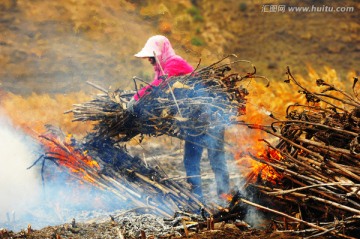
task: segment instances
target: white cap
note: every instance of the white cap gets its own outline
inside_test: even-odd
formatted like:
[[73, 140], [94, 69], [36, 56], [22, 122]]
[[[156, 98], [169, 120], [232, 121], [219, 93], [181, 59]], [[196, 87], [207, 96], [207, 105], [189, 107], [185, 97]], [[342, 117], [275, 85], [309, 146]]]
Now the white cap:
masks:
[[159, 35], [155, 35], [157, 36], [153, 36], [148, 39], [145, 45], [142, 49], [142, 50], [133, 56], [138, 57], [154, 57], [154, 51], [157, 56], [161, 54], [161, 48], [164, 41], [168, 39], [167, 38], [163, 36]]

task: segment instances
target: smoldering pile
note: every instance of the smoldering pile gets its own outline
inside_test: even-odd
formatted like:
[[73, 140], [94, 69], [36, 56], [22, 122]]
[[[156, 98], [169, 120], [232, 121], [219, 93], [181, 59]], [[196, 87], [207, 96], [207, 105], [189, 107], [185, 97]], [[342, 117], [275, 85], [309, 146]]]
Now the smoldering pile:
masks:
[[320, 79], [316, 80], [317, 85], [325, 88], [321, 93], [311, 92], [294, 78], [288, 68], [288, 82], [293, 82], [300, 88], [300, 92], [304, 94], [308, 104], [304, 105], [296, 104], [289, 106], [286, 111], [287, 120], [274, 122], [270, 127], [254, 125], [249, 124], [248, 127], [260, 129], [280, 139], [275, 146], [264, 140], [268, 147], [268, 151], [261, 156], [249, 154], [252, 158], [265, 164], [280, 175], [276, 183], [271, 183], [258, 177], [257, 183], [249, 185], [248, 189], [259, 193], [261, 199], [270, 203], [275, 210], [264, 209], [285, 217], [283, 221], [274, 221], [274, 227], [279, 231], [305, 236], [312, 238], [322, 235], [328, 235], [345, 238], [351, 238], [359, 232], [360, 218], [360, 160], [359, 150], [360, 116], [360, 102], [354, 89], [358, 80], [354, 77], [353, 96]]
[[207, 129], [218, 126], [231, 124], [237, 122], [237, 117], [245, 113], [245, 109], [247, 90], [239, 85], [243, 80], [255, 78], [267, 78], [256, 75], [256, 67], [252, 73], [241, 74], [232, 71], [232, 66], [241, 63], [250, 63], [242, 60], [229, 63], [223, 63], [226, 58], [211, 65], [195, 71], [188, 75], [168, 78], [164, 77], [163, 81], [158, 87], [152, 86], [151, 91], [136, 102], [133, 114], [126, 109], [126, 104], [132, 95], [119, 89], [112, 92], [101, 89], [104, 93], [97, 96], [92, 101], [82, 104], [75, 105], [73, 111], [74, 121], [96, 121], [95, 131], [98, 137], [105, 138], [111, 138], [116, 141], [126, 141], [138, 134], [156, 136], [164, 134], [182, 139], [189, 135], [195, 135], [206, 134]]
[[161, 168], [150, 166], [140, 158], [132, 156], [122, 147], [110, 140], [97, 140], [94, 134], [88, 134], [83, 140], [77, 140], [71, 136], [67, 136], [60, 130], [52, 126], [48, 126], [48, 132], [40, 136], [40, 140], [43, 146], [45, 152], [34, 164], [42, 163], [42, 171], [46, 167], [47, 162], [51, 162], [68, 171], [75, 178], [94, 187], [110, 193], [118, 200], [118, 203], [130, 207], [145, 208], [165, 217], [171, 217], [177, 211], [185, 210], [194, 212], [202, 210], [211, 215], [211, 210], [205, 207], [195, 195], [191, 194], [189, 185], [169, 179], [165, 172]]
[[189, 185], [170, 179], [161, 168], [151, 166], [138, 157], [131, 156], [119, 142], [128, 140], [138, 134], [157, 136], [164, 134], [184, 139], [189, 134], [204, 134], [208, 128], [229, 124], [237, 121], [236, 116], [244, 114], [247, 91], [239, 85], [243, 80], [255, 78], [267, 78], [256, 75], [256, 68], [252, 67], [255, 72], [242, 75], [232, 72], [231, 66], [237, 63], [250, 63], [246, 61], [238, 61], [225, 64], [224, 59], [210, 66], [198, 70], [187, 76], [172, 77], [163, 81], [158, 87], [153, 87], [150, 93], [141, 98], [136, 104], [134, 113], [126, 109], [126, 103], [132, 95], [120, 89], [112, 92], [101, 89], [105, 94], [98, 95], [91, 101], [87, 103], [76, 105], [72, 111], [74, 115], [74, 120], [91, 121], [96, 121], [94, 132], [79, 140], [65, 134], [58, 129], [48, 125], [49, 131], [39, 137], [46, 153], [35, 163], [42, 162], [42, 167], [46, 167], [46, 162], [50, 161], [62, 167], [68, 168], [73, 176], [84, 182], [111, 193], [129, 207], [145, 208], [158, 214], [169, 218], [177, 212], [189, 212], [202, 213], [204, 221], [208, 215], [213, 215], [221, 208], [214, 203], [205, 205], [191, 192]]
[[[98, 230], [106, 234], [122, 238], [149, 238], [146, 236], [152, 236], [156, 238], [171, 238], [175, 236], [187, 235], [204, 230], [213, 231], [216, 223], [223, 222], [230, 219], [235, 223], [234, 227], [249, 227], [243, 220], [247, 210], [239, 204], [235, 205], [230, 204], [229, 208], [224, 208], [214, 202], [208, 202], [204, 204], [191, 192], [190, 187], [187, 183], [178, 181], [168, 177], [160, 168], [149, 165], [139, 157], [134, 157], [127, 153], [126, 149], [110, 140], [96, 140], [94, 134], [90, 134], [81, 140], [76, 140], [70, 135], [66, 135], [58, 128], [48, 125], [48, 132], [39, 136], [45, 152], [33, 165], [41, 163], [43, 171], [51, 161], [59, 166], [59, 171], [67, 171], [73, 178], [72, 182], [81, 182], [104, 191], [103, 200], [113, 200], [120, 205], [124, 205], [122, 211], [115, 211], [106, 217], [106, 223], [97, 223], [104, 219], [93, 219], [93, 223], [83, 223], [75, 224], [75, 218], [71, 225], [67, 225], [45, 228], [39, 231], [33, 231], [29, 223], [28, 232], [23, 231], [17, 235], [23, 236], [30, 235], [37, 239], [49, 234], [53, 237], [63, 237], [81, 238], [85, 234], [90, 237], [101, 234]], [[3, 235], [12, 235], [12, 232], [5, 231]], [[51, 180], [53, 175], [47, 175], [46, 180]], [[51, 173], [55, 175], [56, 171]]]

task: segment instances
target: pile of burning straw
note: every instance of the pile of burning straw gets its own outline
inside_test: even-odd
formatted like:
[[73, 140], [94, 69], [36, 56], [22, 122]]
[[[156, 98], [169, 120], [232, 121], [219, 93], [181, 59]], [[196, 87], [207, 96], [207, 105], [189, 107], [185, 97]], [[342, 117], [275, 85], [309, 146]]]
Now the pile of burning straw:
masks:
[[[353, 96], [319, 79], [316, 84], [327, 88], [320, 93], [314, 93], [299, 84], [288, 69], [288, 82], [294, 82], [309, 102], [305, 105], [295, 104], [286, 109], [286, 120], [277, 120], [268, 126], [240, 122], [237, 117], [244, 114], [247, 91], [237, 84], [245, 79], [256, 78], [255, 71], [242, 76], [237, 73], [231, 73], [231, 64], [224, 64], [220, 61], [212, 65], [196, 71], [190, 75], [166, 79], [136, 103], [134, 112], [126, 111], [126, 104], [132, 95], [120, 90], [112, 92], [101, 89], [104, 93], [87, 103], [76, 105], [72, 111], [76, 121], [96, 121], [95, 131], [80, 141], [64, 136], [61, 132], [52, 128], [49, 133], [41, 136], [46, 154], [42, 157], [44, 163], [47, 159], [71, 169], [74, 175], [102, 189], [112, 192], [121, 200], [139, 208], [146, 208], [168, 218], [179, 213], [191, 212], [200, 215], [196, 220], [198, 224], [211, 220], [218, 221], [243, 219], [247, 204], [278, 216], [272, 223], [277, 231], [305, 236], [312, 238], [322, 235], [328, 235], [345, 238], [351, 238], [359, 232], [360, 216], [360, 147], [359, 143], [360, 123], [360, 102], [355, 91]], [[215, 204], [205, 205], [190, 192], [189, 185], [169, 179], [163, 171], [149, 166], [139, 158], [129, 155], [126, 150], [117, 143], [126, 141], [139, 134], [158, 136], [163, 134], [184, 139], [189, 135], [206, 133], [208, 128], [232, 123], [244, 124], [253, 129], [262, 130], [280, 140], [275, 145], [263, 139], [268, 147], [265, 153], [256, 155], [247, 153], [252, 158], [264, 164], [262, 168], [278, 176], [266, 179], [255, 172], [249, 175], [248, 182], [244, 187], [247, 192], [254, 196], [252, 201], [247, 199], [239, 192], [229, 195], [229, 207], [219, 212], [220, 206]], [[358, 81], [355, 77], [353, 89]], [[256, 183], [248, 183], [254, 179]]]
[[[151, 167], [139, 157], [134, 157], [127, 153], [126, 149], [110, 140], [99, 140], [95, 134], [89, 134], [81, 141], [75, 139], [70, 135], [66, 135], [59, 129], [48, 125], [48, 132], [40, 136], [40, 140], [44, 148], [45, 153], [32, 166], [41, 163], [44, 171], [48, 162], [54, 163], [62, 169], [69, 171], [71, 175], [82, 183], [86, 183], [104, 191], [104, 198], [110, 191], [112, 198], [116, 199], [118, 204], [126, 205], [125, 211], [114, 215], [110, 215], [112, 223], [122, 225], [118, 230], [119, 238], [138, 238], [141, 233], [141, 238], [148, 238], [144, 235], [168, 238], [181, 235], [180, 231], [188, 235], [193, 230], [198, 231], [204, 228], [213, 231], [215, 223], [231, 219], [238, 222], [241, 227], [249, 227], [246, 223], [242, 221], [247, 210], [235, 200], [227, 209], [213, 202], [209, 202], [205, 205], [196, 195], [192, 194], [189, 185], [168, 177], [164, 171], [157, 167]], [[139, 215], [134, 212], [139, 212]]]
[[261, 155], [249, 155], [254, 159], [264, 164], [264, 167], [269, 167], [280, 176], [277, 182], [271, 183], [258, 177], [257, 183], [248, 185], [248, 190], [258, 192], [261, 199], [268, 202], [275, 209], [264, 208], [284, 217], [285, 221], [275, 221], [274, 225], [277, 230], [294, 233], [311, 238], [326, 234], [338, 237], [347, 238], [359, 232], [360, 218], [360, 147], [359, 143], [360, 123], [360, 102], [354, 89], [358, 78], [354, 78], [353, 90], [355, 97], [319, 79], [316, 82], [318, 86], [326, 87], [321, 93], [315, 93], [308, 90], [295, 79], [288, 68], [288, 82], [293, 82], [302, 90], [298, 91], [304, 94], [308, 103], [304, 105], [296, 104], [289, 106], [286, 111], [286, 120], [273, 122], [270, 127], [248, 124], [250, 128], [260, 129], [280, 139], [275, 146], [264, 140], [268, 147], [267, 152]]
[[110, 193], [121, 203], [128, 206], [150, 210], [157, 214], [167, 217], [171, 217], [175, 212], [184, 210], [194, 212], [200, 212], [202, 209], [205, 214], [212, 214], [211, 209], [205, 207], [201, 201], [191, 193], [189, 185], [172, 180], [159, 167], [151, 167], [139, 157], [134, 157], [127, 153], [126, 149], [116, 144], [109, 140], [100, 140], [93, 135], [95, 134], [89, 134], [81, 141], [76, 140], [70, 135], [66, 136], [61, 130], [48, 125], [48, 132], [40, 136], [40, 140], [44, 148], [45, 154], [40, 157], [33, 165], [41, 163], [43, 172], [48, 161], [70, 171], [70, 175], [83, 182]]

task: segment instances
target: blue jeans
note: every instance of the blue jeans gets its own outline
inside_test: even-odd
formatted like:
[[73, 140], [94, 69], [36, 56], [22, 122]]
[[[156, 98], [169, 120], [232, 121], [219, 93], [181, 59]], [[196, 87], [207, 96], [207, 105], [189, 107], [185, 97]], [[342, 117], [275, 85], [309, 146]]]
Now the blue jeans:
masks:
[[184, 154], [184, 165], [188, 179], [186, 180], [192, 185], [192, 192], [196, 194], [202, 198], [203, 196], [201, 184], [202, 184], [200, 175], [201, 175], [200, 163], [202, 154], [204, 148], [207, 148], [208, 152], [208, 156], [210, 163], [212, 169], [215, 175], [215, 179], [217, 187], [217, 193], [219, 196], [223, 193], [228, 193], [229, 189], [229, 175], [225, 156], [224, 145], [224, 127], [219, 127], [217, 128], [208, 130], [209, 135], [189, 136], [186, 138]]

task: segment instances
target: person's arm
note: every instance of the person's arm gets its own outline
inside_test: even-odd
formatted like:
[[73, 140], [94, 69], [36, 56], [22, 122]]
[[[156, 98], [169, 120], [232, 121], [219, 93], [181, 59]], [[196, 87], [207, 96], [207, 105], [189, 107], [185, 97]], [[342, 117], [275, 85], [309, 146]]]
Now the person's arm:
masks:
[[175, 58], [174, 58], [166, 63], [164, 67], [164, 71], [167, 76], [169, 77], [174, 76], [178, 76], [188, 74], [194, 71], [193, 67], [189, 64], [183, 59], [179, 57]]
[[[187, 74], [192, 72], [193, 71], [193, 67], [186, 62], [185, 60], [180, 57], [174, 57], [166, 62], [162, 67], [165, 74], [168, 78], [174, 76], [178, 76]], [[163, 80], [161, 79], [162, 73], [158, 72], [157, 72], [155, 77], [153, 81], [148, 85], [142, 88], [134, 95], [134, 99], [137, 101], [149, 92], [153, 86], [159, 86]]]
[[152, 87], [160, 85], [160, 83], [163, 81], [157, 77], [156, 77], [150, 84], [142, 88], [136, 93], [135, 92], [134, 99], [137, 101], [149, 92], [151, 91]]

